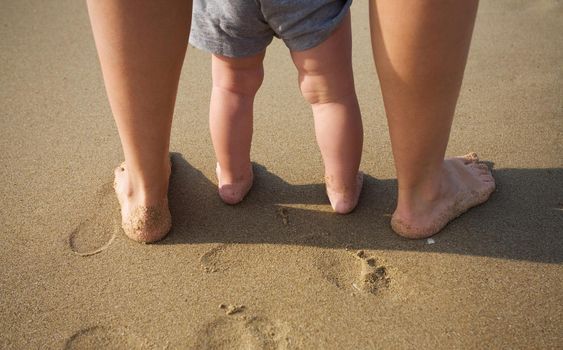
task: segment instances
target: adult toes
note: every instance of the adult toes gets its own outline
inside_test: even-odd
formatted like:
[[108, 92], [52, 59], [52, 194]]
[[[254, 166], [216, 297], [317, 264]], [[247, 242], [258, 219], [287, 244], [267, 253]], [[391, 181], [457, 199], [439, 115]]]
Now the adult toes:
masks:
[[483, 180], [490, 181], [494, 181], [494, 179], [492, 175], [488, 173], [484, 173], [480, 175], [480, 178]]
[[489, 168], [486, 164], [480, 163], [472, 162], [466, 165], [475, 173], [481, 175], [485, 174], [489, 174], [491, 173]]

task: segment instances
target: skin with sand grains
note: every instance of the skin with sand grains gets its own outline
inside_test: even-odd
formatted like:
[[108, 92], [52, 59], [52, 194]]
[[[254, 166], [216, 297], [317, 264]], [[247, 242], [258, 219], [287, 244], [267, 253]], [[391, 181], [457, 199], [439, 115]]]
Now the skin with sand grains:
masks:
[[120, 166], [115, 169], [114, 189], [120, 204], [122, 215], [122, 229], [128, 237], [138, 242], [145, 243], [152, 243], [163, 239], [168, 233], [171, 228], [172, 222], [167, 196], [149, 206], [138, 205], [132, 208], [128, 207], [130, 202], [128, 198], [131, 192], [128, 187], [127, 169], [124, 161]]
[[409, 216], [409, 212], [403, 213], [398, 210], [392, 215], [391, 224], [394, 231], [400, 235], [409, 238], [423, 238], [431, 236], [439, 232], [451, 221], [473, 207], [485, 203], [495, 189], [495, 181], [487, 165], [479, 162], [478, 156], [473, 152], [464, 156], [447, 159], [444, 163], [443, 176], [446, 180], [442, 189], [432, 205], [423, 205], [417, 215]]

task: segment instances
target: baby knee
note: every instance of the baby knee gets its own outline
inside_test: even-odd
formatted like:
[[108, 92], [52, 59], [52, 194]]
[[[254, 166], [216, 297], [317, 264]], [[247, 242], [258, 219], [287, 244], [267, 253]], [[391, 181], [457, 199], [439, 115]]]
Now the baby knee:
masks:
[[251, 94], [256, 94], [262, 83], [264, 78], [264, 71], [262, 67], [257, 67], [259, 68], [254, 68], [241, 70], [236, 73], [235, 81], [233, 83], [241, 89], [244, 93]]
[[331, 81], [325, 77], [321, 76], [314, 76], [306, 75], [299, 77], [299, 84], [302, 95], [308, 103], [312, 105], [316, 104], [320, 104], [340, 101], [345, 98], [354, 95], [354, 85], [346, 82], [337, 82]]
[[216, 87], [222, 88], [243, 95], [249, 95], [256, 94], [263, 81], [264, 75], [263, 67], [240, 68], [235, 68], [224, 71], [220, 74], [214, 75], [213, 79], [215, 88]]

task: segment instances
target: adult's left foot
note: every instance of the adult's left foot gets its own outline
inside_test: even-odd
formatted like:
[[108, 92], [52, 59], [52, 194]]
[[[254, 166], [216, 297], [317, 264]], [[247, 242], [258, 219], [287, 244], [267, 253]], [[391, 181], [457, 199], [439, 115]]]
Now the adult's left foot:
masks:
[[391, 227], [398, 234], [407, 238], [414, 239], [426, 238], [439, 232], [451, 221], [473, 207], [486, 202], [495, 188], [495, 181], [490, 170], [486, 164], [480, 163], [476, 153], [471, 153], [461, 157], [450, 158], [443, 161], [441, 179], [436, 193], [426, 197], [410, 195], [403, 196], [406, 200], [401, 201], [401, 196], [396, 210], [391, 218]]
[[122, 228], [127, 236], [133, 240], [143, 243], [152, 243], [161, 240], [167, 235], [171, 228], [171, 216], [168, 204], [167, 193], [161, 193], [154, 196], [140, 195], [132, 196], [135, 192], [132, 188], [125, 162], [115, 169], [114, 189], [120, 205], [122, 220]]

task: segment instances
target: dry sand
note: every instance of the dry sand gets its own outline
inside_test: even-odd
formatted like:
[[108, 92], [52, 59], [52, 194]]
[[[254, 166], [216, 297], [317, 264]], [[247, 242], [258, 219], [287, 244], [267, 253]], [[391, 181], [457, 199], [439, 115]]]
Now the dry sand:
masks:
[[190, 48], [182, 77], [173, 129], [174, 167], [170, 194], [174, 229], [159, 245], [141, 245], [130, 240], [120, 231], [118, 208], [111, 187], [114, 167], [122, 160], [119, 142], [106, 98], [84, 1], [2, 1], [0, 5], [0, 112], [1, 258], [0, 283], [0, 349], [68, 348], [235, 349], [510, 348], [563, 348], [563, 226], [562, 1], [499, 0], [482, 2], [448, 154], [458, 155], [473, 151], [493, 161], [498, 187], [490, 201], [454, 221], [431, 241], [408, 241], [393, 234], [388, 224], [395, 201], [396, 183], [383, 107], [371, 57], [366, 3], [358, 0], [353, 7], [354, 57], [358, 91], [365, 122], [364, 188], [358, 209], [349, 216], [334, 216], [323, 191], [321, 158], [314, 141], [311, 112], [297, 91], [296, 74], [284, 46], [277, 40], [267, 52], [265, 83], [257, 98], [253, 159], [256, 163], [256, 183], [245, 202], [233, 207], [222, 204], [216, 192], [215, 162], [206, 123], [210, 88], [209, 55]]

